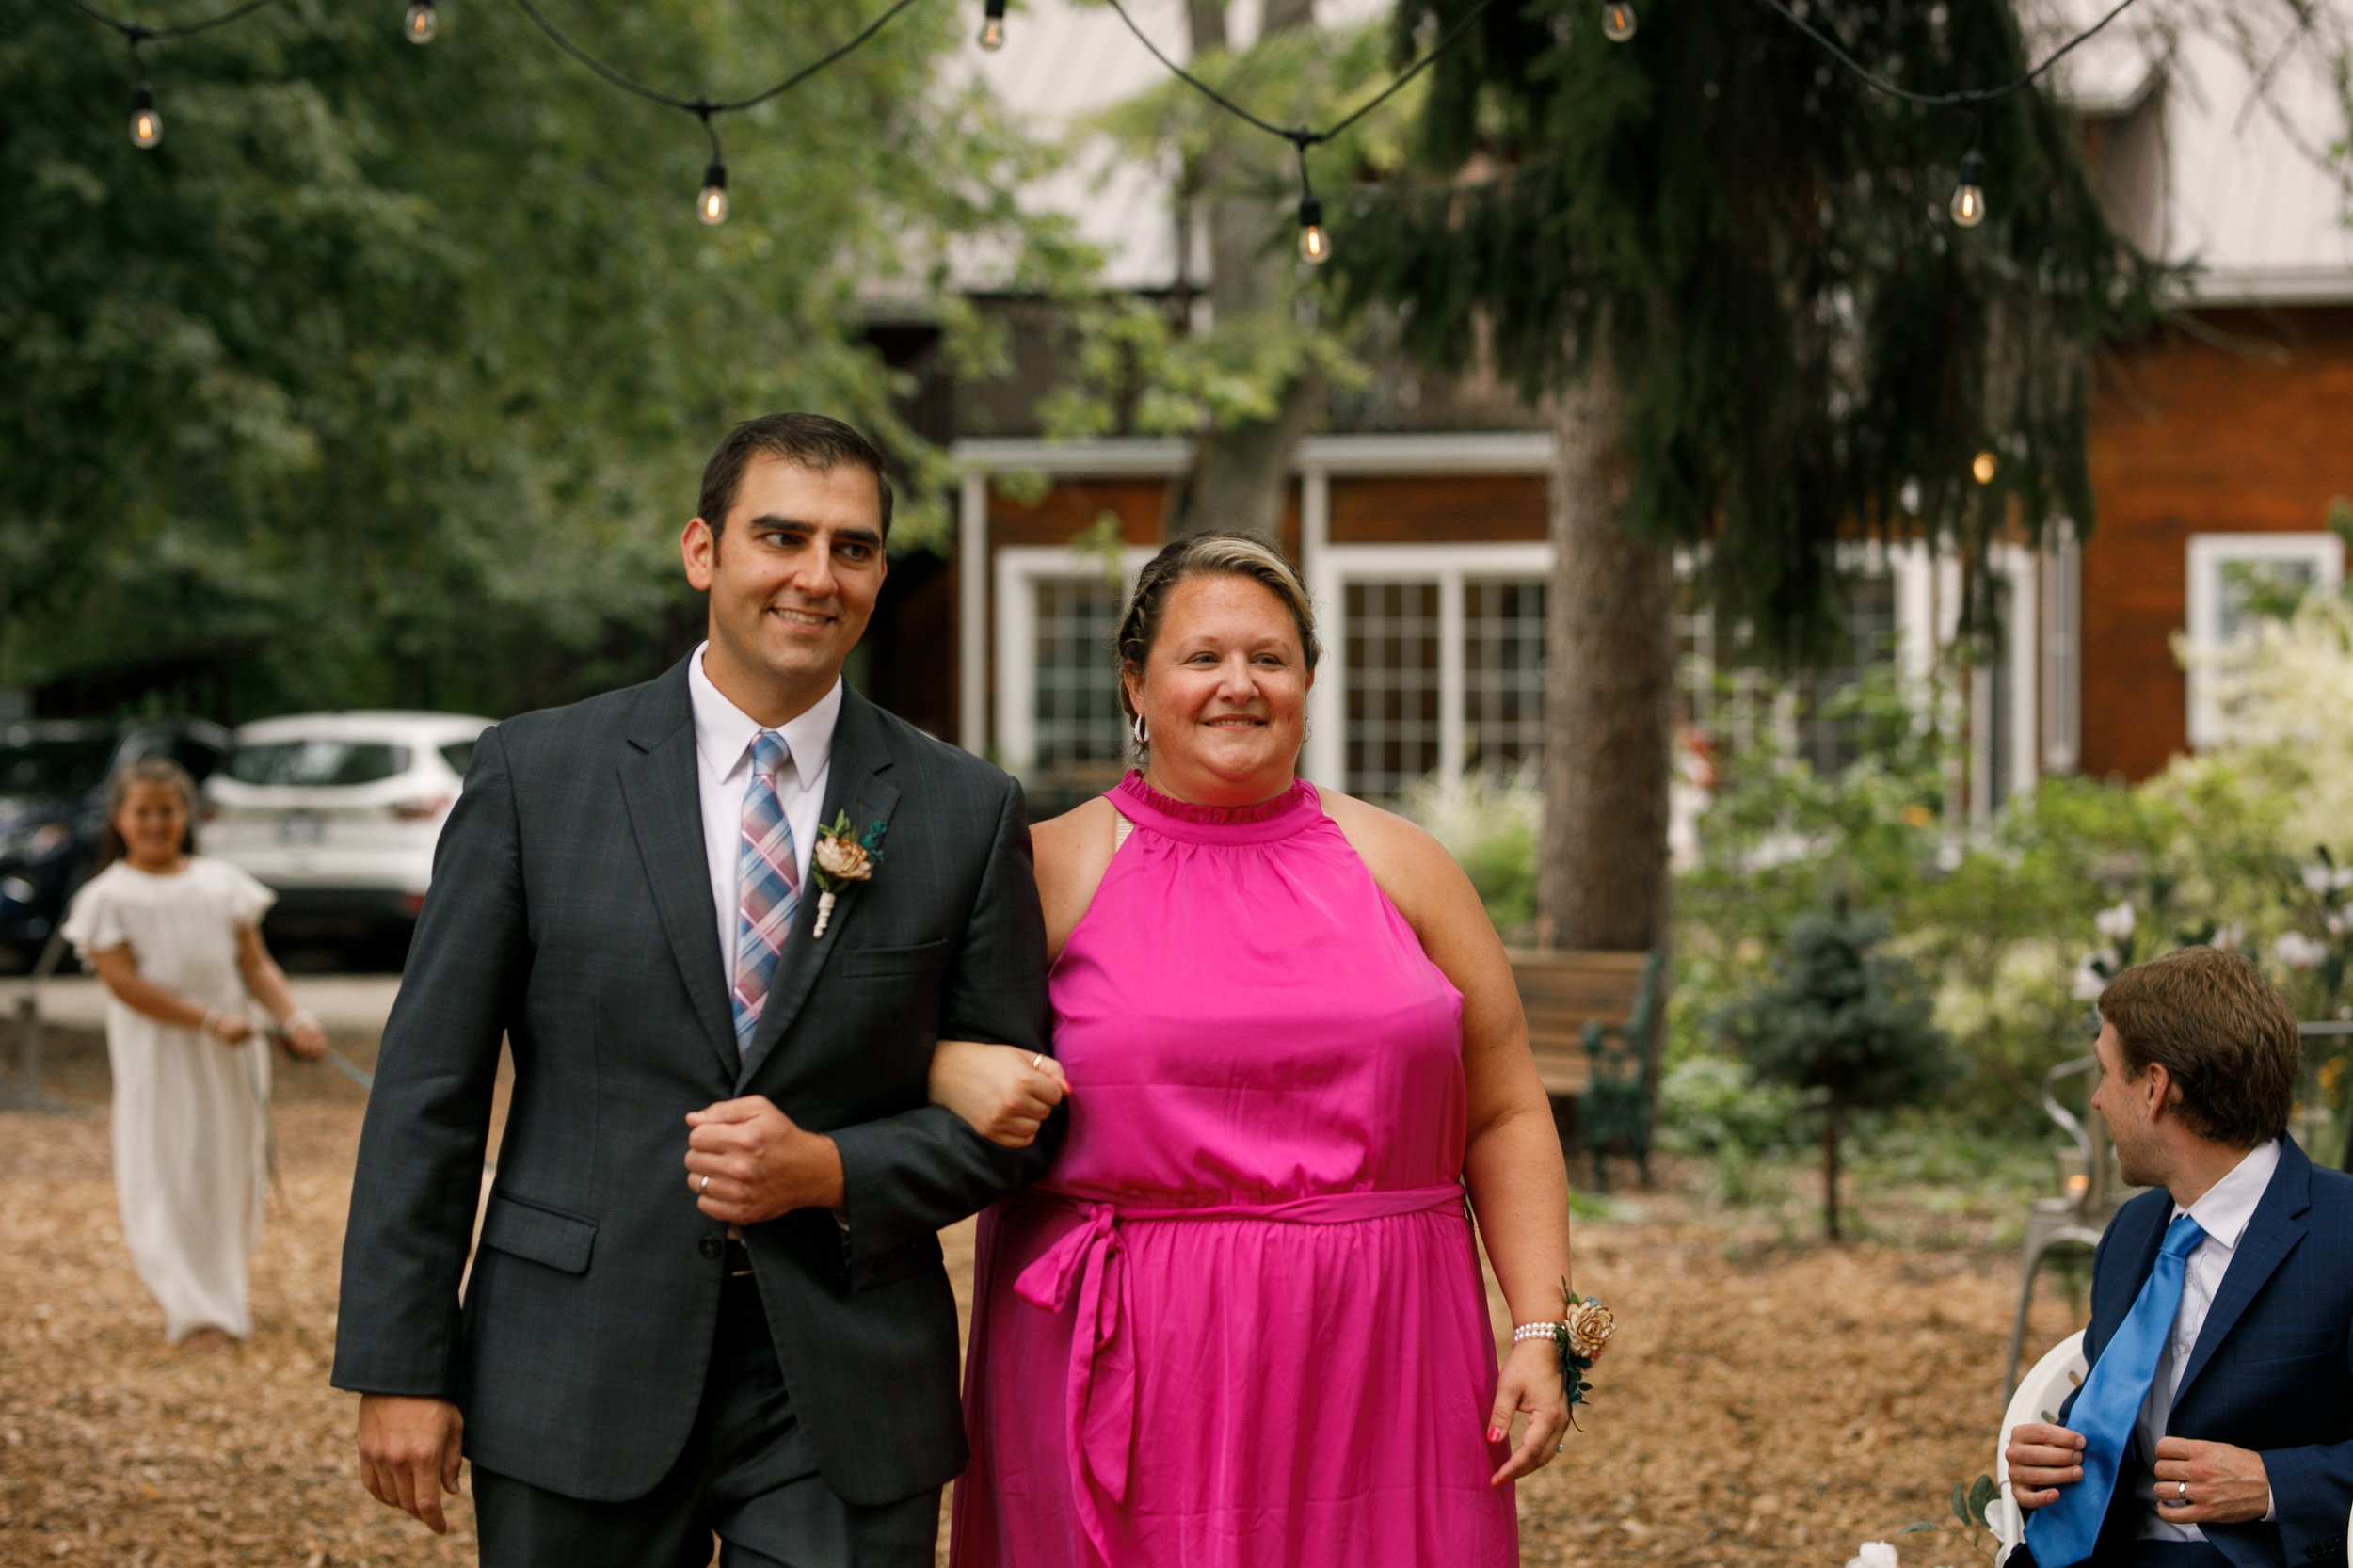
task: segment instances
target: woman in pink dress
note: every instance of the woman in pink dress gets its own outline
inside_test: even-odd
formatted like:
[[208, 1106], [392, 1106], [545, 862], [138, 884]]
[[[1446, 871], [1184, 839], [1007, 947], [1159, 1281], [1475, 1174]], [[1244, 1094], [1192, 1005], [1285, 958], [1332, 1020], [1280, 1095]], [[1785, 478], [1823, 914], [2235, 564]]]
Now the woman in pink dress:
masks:
[[966, 1388], [972, 1462], [955, 1488], [952, 1561], [963, 1568], [1501, 1567], [1518, 1561], [1512, 1483], [1559, 1453], [1569, 1413], [1552, 1339], [1517, 1342], [1498, 1372], [1470, 1221], [1473, 1213], [1517, 1324], [1557, 1320], [1569, 1264], [1566, 1175], [1505, 955], [1465, 876], [1434, 840], [1401, 819], [1294, 776], [1317, 648], [1306, 594], [1278, 553], [1241, 536], [1205, 536], [1169, 547], [1144, 570], [1120, 636], [1123, 695], [1147, 763], [1108, 794], [1034, 830], [1059, 1063], [994, 1046], [944, 1042], [934, 1065], [934, 1096], [1000, 1141], [1020, 1142], [1068, 1088], [1071, 1130], [1049, 1178], [983, 1218]]

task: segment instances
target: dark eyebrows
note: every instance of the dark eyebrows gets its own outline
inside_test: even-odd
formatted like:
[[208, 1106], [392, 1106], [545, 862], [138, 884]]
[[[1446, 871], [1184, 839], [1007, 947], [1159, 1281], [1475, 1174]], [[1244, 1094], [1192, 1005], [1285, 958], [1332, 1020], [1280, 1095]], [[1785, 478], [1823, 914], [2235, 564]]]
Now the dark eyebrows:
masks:
[[[749, 520], [745, 526], [747, 532], [778, 532], [805, 539], [816, 536], [820, 531], [818, 525], [803, 520], [767, 513]], [[878, 550], [884, 547], [884, 537], [878, 530], [861, 526], [834, 529], [831, 536], [833, 543], [862, 544]]]

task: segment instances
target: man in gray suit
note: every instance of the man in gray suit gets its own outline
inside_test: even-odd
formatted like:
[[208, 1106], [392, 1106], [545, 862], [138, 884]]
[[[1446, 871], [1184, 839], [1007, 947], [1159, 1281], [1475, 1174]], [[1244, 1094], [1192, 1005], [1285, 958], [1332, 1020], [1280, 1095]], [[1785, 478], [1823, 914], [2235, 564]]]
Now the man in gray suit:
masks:
[[[1022, 804], [1012, 780], [869, 705], [840, 679], [883, 583], [892, 494], [874, 448], [837, 421], [785, 413], [739, 425], [712, 456], [681, 545], [689, 583], [709, 594], [709, 641], [653, 682], [504, 723], [484, 735], [446, 828], [365, 1116], [344, 1261], [334, 1384], [359, 1393], [361, 1473], [372, 1495], [441, 1530], [463, 1455], [472, 1459], [482, 1560], [496, 1566], [704, 1564], [715, 1531], [728, 1565], [931, 1564], [939, 1489], [963, 1466], [954, 1304], [935, 1233], [1044, 1170], [1059, 1139], [1059, 1117], [1025, 1150], [992, 1145], [925, 1097], [934, 1042], [946, 1035], [1048, 1049], [1045, 947]], [[460, 1307], [502, 1036], [514, 1057], [510, 1112]]]

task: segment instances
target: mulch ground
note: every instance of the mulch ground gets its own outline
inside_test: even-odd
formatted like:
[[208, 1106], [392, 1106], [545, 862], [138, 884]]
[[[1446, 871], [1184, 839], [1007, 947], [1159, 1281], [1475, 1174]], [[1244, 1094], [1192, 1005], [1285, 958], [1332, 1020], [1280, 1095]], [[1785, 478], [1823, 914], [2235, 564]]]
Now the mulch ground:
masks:
[[[2003, 1351], [2016, 1286], [2014, 1253], [1993, 1243], [2005, 1216], [1987, 1213], [1955, 1244], [1945, 1201], [1937, 1250], [1791, 1242], [1787, 1218], [1709, 1208], [1698, 1169], [1666, 1165], [1658, 1192], [1638, 1195], [1578, 1229], [1577, 1285], [1612, 1304], [1623, 1326], [1567, 1457], [1519, 1489], [1527, 1564], [1843, 1564], [1861, 1542], [1943, 1516], [1952, 1484], [1991, 1468]], [[360, 1121], [359, 1090], [315, 1067], [281, 1070], [276, 1119], [280, 1181], [252, 1272], [256, 1331], [247, 1344], [172, 1351], [123, 1251], [110, 1178], [103, 1063], [89, 1040], [60, 1047], [50, 1086], [86, 1108], [79, 1117], [0, 1116], [0, 1562], [202, 1568], [229, 1564], [472, 1563], [472, 1513], [461, 1499], [443, 1540], [366, 1498], [350, 1442], [356, 1400], [328, 1387], [342, 1220]], [[1959, 1568], [1979, 1552], [1953, 1531], [1897, 1541], [1905, 1564]], [[2035, 1347], [2076, 1327], [2057, 1291], [2037, 1308]], [[1900, 1233], [1897, 1195], [1865, 1195], [1874, 1235]], [[968, 1225], [947, 1238], [960, 1289], [969, 1262]]]

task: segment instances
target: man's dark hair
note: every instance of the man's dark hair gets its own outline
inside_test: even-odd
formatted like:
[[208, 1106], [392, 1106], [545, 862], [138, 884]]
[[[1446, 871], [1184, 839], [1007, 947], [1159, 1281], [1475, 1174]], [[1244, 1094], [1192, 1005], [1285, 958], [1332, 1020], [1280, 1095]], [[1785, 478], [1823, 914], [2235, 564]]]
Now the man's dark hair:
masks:
[[783, 411], [745, 421], [732, 428], [707, 463], [702, 478], [697, 512], [716, 537], [731, 509], [744, 467], [754, 455], [764, 455], [823, 472], [846, 463], [868, 470], [875, 479], [879, 496], [881, 530], [887, 540], [895, 501], [881, 452], [852, 426], [824, 415]]
[[2114, 1027], [2126, 1070], [2137, 1079], [2153, 1063], [2164, 1064], [2180, 1092], [2179, 1110], [2190, 1131], [2231, 1147], [2251, 1148], [2284, 1132], [2295, 1096], [2301, 1048], [2297, 1017], [2284, 998], [2246, 957], [2203, 946], [2193, 946], [2127, 968], [2106, 986], [2097, 1003], [2102, 1018]]

